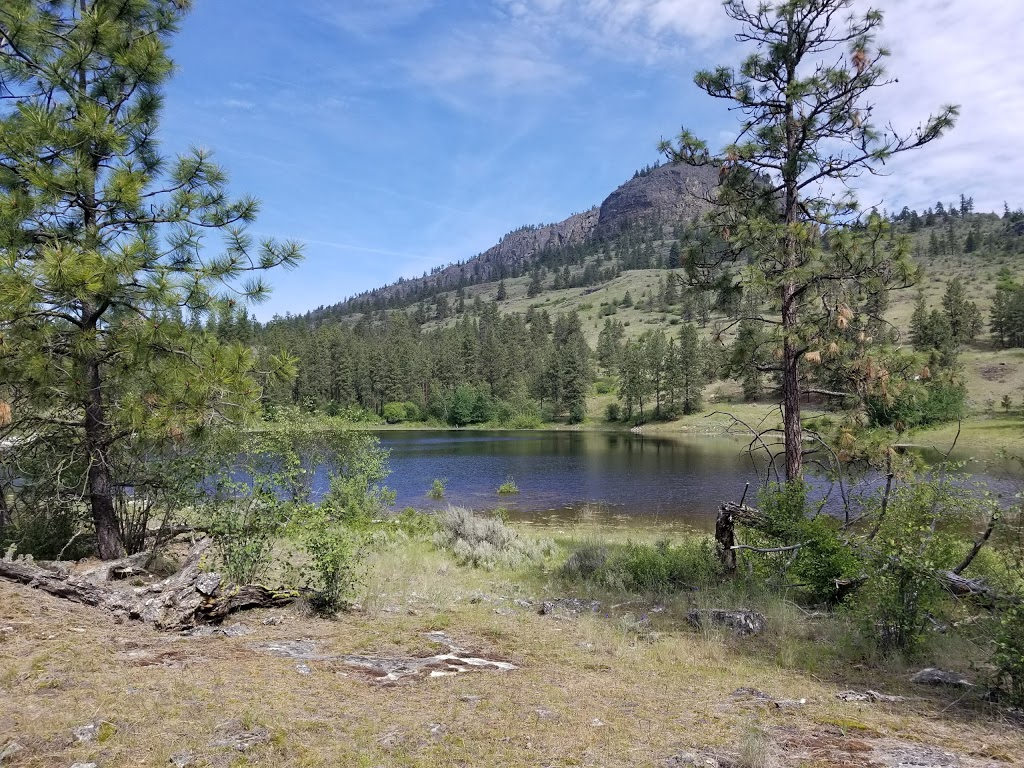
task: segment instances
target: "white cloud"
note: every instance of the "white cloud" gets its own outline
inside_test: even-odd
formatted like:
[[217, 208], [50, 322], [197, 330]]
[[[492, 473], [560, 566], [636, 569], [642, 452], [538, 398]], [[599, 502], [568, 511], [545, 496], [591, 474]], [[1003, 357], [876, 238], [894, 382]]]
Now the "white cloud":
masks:
[[1020, 182], [1020, 152], [1024, 144], [1024, 65], [1019, 52], [1019, 32], [1024, 26], [1024, 4], [1002, 0], [973, 0], [969, 7], [946, 0], [908, 0], [890, 3], [882, 39], [893, 51], [888, 70], [900, 81], [880, 91], [879, 114], [891, 116], [896, 127], [911, 128], [945, 104], [960, 104], [962, 115], [955, 129], [943, 138], [892, 163], [892, 176], [864, 183], [866, 203], [870, 194], [883, 198], [889, 209], [904, 204], [919, 208], [934, 204], [941, 196], [948, 200], [961, 192], [974, 197], [979, 210], [1001, 210], [1004, 199], [1013, 207], [1024, 204], [1024, 187]]
[[[876, 115], [891, 121], [898, 129], [910, 130], [947, 103], [960, 104], [962, 115], [955, 130], [934, 144], [892, 161], [884, 177], [865, 176], [857, 182], [863, 202], [892, 208], [906, 204], [922, 208], [963, 192], [974, 197], [979, 209], [1001, 209], [1004, 198], [1014, 207], [1024, 204], [1024, 187], [1019, 180], [1019, 153], [1024, 145], [1024, 59], [1019, 52], [1020, 30], [1024, 29], [1024, 3], [1007, 0], [974, 0], [969, 5], [951, 0], [887, 0], [879, 4], [887, 20], [880, 41], [893, 51], [887, 68], [900, 81], [878, 91]], [[494, 0], [504, 20], [497, 28], [509, 39], [525, 36], [537, 50], [537, 61], [566, 80], [576, 73], [571, 60], [558, 57], [558, 48], [568, 40], [582, 47], [589, 55], [671, 71], [738, 62], [743, 54], [731, 37], [739, 28], [723, 11], [720, 0]], [[703, 102], [710, 113], [717, 108], [709, 98]], [[459, 63], [468, 71], [474, 68], [466, 58]], [[858, 9], [867, 8], [867, 0], [856, 0]], [[477, 44], [481, 55], [487, 48], [485, 40]]]
[[353, 35], [366, 37], [410, 24], [431, 8], [434, 0], [344, 0], [340, 3], [335, 0], [318, 0], [309, 8], [313, 14]]

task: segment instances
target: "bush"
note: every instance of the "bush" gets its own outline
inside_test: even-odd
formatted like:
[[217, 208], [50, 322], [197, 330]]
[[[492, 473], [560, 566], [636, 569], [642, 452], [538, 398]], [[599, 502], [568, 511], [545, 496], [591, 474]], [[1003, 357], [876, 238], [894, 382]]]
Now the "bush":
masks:
[[1015, 707], [1024, 708], [1024, 604], [1015, 604], [1005, 610], [1000, 617], [995, 636], [995, 652], [991, 661], [995, 668], [994, 683], [1005, 695], [1009, 704]]
[[512, 495], [519, 494], [520, 490], [517, 485], [513, 477], [510, 474], [503, 483], [498, 487], [497, 492], [500, 495]]
[[436, 517], [439, 529], [435, 537], [435, 545], [452, 551], [460, 564], [490, 569], [498, 565], [514, 568], [527, 564], [542, 562], [545, 557], [553, 553], [555, 546], [551, 539], [538, 542], [522, 537], [518, 532], [498, 519], [478, 516], [468, 509], [452, 507]]
[[966, 400], [966, 388], [963, 383], [951, 380], [934, 380], [926, 384], [921, 382], [910, 382], [894, 396], [873, 395], [866, 400], [866, 407], [869, 423], [873, 426], [892, 426], [899, 431], [956, 420], [964, 415]]
[[674, 544], [665, 539], [653, 545], [630, 542], [622, 547], [611, 549], [604, 545], [589, 543], [582, 545], [573, 552], [559, 571], [563, 577], [592, 582], [608, 588], [639, 593], [664, 594], [706, 587], [716, 581], [722, 573], [713, 543], [708, 537], [687, 538]]
[[430, 489], [427, 493], [427, 496], [432, 499], [439, 500], [444, 498], [446, 487], [447, 479], [435, 478]]
[[622, 410], [620, 404], [612, 402], [606, 406], [605, 413], [606, 420], [610, 422], [617, 422], [622, 420]]
[[407, 417], [405, 403], [399, 402], [390, 402], [385, 404], [382, 409], [382, 416], [387, 423], [392, 424], [405, 421]]

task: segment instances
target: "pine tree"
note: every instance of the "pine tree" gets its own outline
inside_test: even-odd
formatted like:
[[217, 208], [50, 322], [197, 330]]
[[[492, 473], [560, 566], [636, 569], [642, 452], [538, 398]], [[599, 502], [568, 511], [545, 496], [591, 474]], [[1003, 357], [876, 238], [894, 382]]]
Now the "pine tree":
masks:
[[[249, 197], [233, 201], [226, 196], [227, 176], [202, 149], [172, 161], [159, 155], [156, 134], [162, 103], [161, 88], [174, 69], [166, 48], [189, 4], [186, 0], [5, 0], [0, 10], [0, 80], [6, 92], [0, 103], [0, 315], [4, 339], [0, 351], [0, 380], [23, 397], [22, 427], [46, 439], [61, 455], [61, 464], [79, 471], [92, 514], [100, 557], [113, 559], [124, 552], [114, 504], [117, 490], [132, 479], [118, 476], [117, 450], [135, 434], [171, 440], [228, 412], [241, 417], [254, 411], [262, 391], [251, 373], [256, 359], [249, 349], [219, 342], [185, 323], [184, 315], [200, 320], [233, 301], [258, 300], [268, 292], [260, 278], [239, 282], [244, 273], [297, 262], [301, 254], [296, 244], [254, 243], [244, 228], [254, 220], [259, 204]], [[201, 250], [206, 234], [213, 232], [225, 240], [222, 252], [211, 256]]]
[[[725, 0], [724, 10], [742, 27], [736, 38], [757, 48], [738, 68], [721, 67], [696, 74], [695, 83], [711, 96], [733, 103], [743, 116], [737, 140], [713, 159], [706, 144], [684, 129], [675, 145], [665, 142], [661, 147], [673, 162], [719, 165], [721, 183], [709, 231], [686, 262], [694, 278], [705, 284], [722, 273], [723, 266], [753, 263], [752, 276], [759, 280], [781, 310], [779, 376], [781, 376], [786, 480], [801, 478], [804, 456], [801, 417], [801, 362], [820, 342], [818, 331], [828, 328], [847, 312], [839, 296], [906, 284], [913, 275], [904, 246], [893, 250], [875, 245], [878, 241], [851, 231], [830, 237], [828, 250], [822, 247], [822, 228], [838, 226], [857, 210], [852, 196], [833, 197], [822, 189], [833, 181], [838, 187], [900, 153], [926, 145], [951, 128], [959, 110], [947, 106], [909, 135], [874, 128], [871, 106], [873, 91], [890, 81], [881, 64], [887, 52], [874, 44], [883, 17], [874, 8], [861, 15], [849, 13], [853, 0], [788, 0], [772, 3]], [[872, 215], [868, 234], [883, 235], [888, 223]], [[836, 62], [838, 50], [846, 55]]]
[[504, 280], [500, 280], [497, 291], [496, 296], [497, 301], [502, 301], [506, 300], [507, 296], [507, 292]]
[[680, 378], [678, 382], [681, 394], [683, 413], [690, 414], [700, 411], [703, 403], [703, 389], [707, 382], [705, 373], [706, 369], [705, 351], [700, 341], [697, 326], [687, 322], [680, 330], [679, 342]]
[[942, 303], [951, 331], [954, 342], [960, 344], [972, 341], [980, 332], [982, 323], [980, 311], [975, 303], [968, 301], [965, 288], [961, 279], [957, 277], [947, 282], [946, 289], [942, 299]]

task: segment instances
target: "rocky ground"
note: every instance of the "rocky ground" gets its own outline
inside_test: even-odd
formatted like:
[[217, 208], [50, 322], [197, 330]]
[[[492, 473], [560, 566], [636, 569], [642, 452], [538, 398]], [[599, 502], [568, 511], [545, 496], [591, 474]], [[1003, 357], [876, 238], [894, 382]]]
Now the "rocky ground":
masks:
[[[650, 618], [678, 611], [677, 606], [537, 596], [538, 586], [455, 567], [442, 554], [423, 549], [380, 554], [362, 590], [360, 606], [333, 621], [314, 618], [295, 608], [240, 613], [221, 626], [174, 634], [0, 581], [0, 765], [24, 768], [147, 766], [607, 766], [689, 767], [844, 766], [848, 768], [996, 768], [1024, 764], [1024, 730], [1011, 712], [984, 705], [970, 686], [912, 683], [909, 674], [852, 668], [844, 676], [783, 667], [791, 653], [770, 628], [764, 637], [713, 625], [707, 612], [695, 628], [682, 611], [678, 629], [654, 630]], [[786, 631], [813, 644], [813, 623]]]

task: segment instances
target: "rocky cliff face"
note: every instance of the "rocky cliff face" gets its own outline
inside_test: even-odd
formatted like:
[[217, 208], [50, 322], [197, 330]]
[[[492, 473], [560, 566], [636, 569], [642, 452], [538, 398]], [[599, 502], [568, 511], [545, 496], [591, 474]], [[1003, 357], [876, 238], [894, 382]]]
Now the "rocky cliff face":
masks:
[[666, 222], [688, 221], [707, 212], [710, 206], [709, 199], [717, 185], [718, 173], [714, 167], [690, 167], [682, 165], [665, 165], [654, 169], [644, 176], [635, 178], [619, 187], [602, 203], [596, 229], [598, 235], [605, 238], [614, 237], [630, 226], [656, 218]]
[[[708, 201], [717, 183], [717, 171], [713, 168], [695, 168], [679, 165], [664, 165], [632, 179], [615, 190], [599, 207], [570, 217], [560, 223], [526, 228], [508, 234], [498, 244], [461, 264], [451, 265], [427, 277], [401, 281], [356, 298], [372, 297], [387, 299], [409, 295], [426, 284], [437, 290], [454, 290], [463, 279], [468, 282], [497, 280], [504, 267], [507, 272], [530, 266], [540, 253], [548, 249], [581, 245], [595, 238], [613, 239], [631, 227], [657, 220], [667, 223], [688, 222], [706, 212], [710, 205]], [[343, 309], [348, 301], [337, 306]]]

